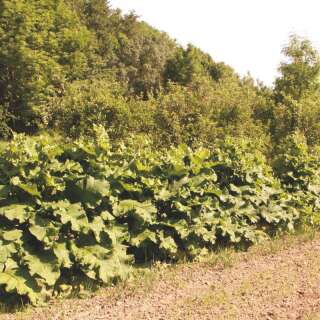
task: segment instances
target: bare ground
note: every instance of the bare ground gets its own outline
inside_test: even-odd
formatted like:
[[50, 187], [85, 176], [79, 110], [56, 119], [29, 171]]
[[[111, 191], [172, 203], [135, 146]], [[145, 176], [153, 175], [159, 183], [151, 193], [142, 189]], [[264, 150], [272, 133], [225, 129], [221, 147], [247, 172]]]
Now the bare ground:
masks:
[[174, 267], [164, 266], [153, 269], [133, 282], [128, 283], [112, 288], [103, 290], [96, 296], [82, 300], [76, 299], [57, 302], [44, 309], [30, 309], [26, 312], [19, 314], [6, 314], [0, 315], [0, 320], [24, 319], [29, 320], [80, 320], [84, 319], [141, 320], [153, 319], [157, 320], [218, 319], [293, 319], [310, 320], [320, 319], [320, 238], [317, 234], [313, 239], [303, 237], [291, 238], [274, 241], [262, 246], [253, 247], [246, 253], [236, 253], [227, 250], [218, 255], [213, 256], [205, 262], [179, 265]]

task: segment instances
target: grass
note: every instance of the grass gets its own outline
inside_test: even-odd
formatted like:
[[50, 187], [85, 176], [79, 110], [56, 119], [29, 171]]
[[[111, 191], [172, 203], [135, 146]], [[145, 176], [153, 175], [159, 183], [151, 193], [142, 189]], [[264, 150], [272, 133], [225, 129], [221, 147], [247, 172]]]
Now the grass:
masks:
[[266, 256], [274, 254], [282, 250], [285, 250], [293, 247], [301, 243], [312, 241], [317, 235], [317, 230], [313, 228], [305, 228], [297, 231], [293, 233], [288, 233], [277, 236], [259, 244], [254, 245], [249, 247], [247, 251], [237, 250], [233, 247], [221, 248], [216, 251], [209, 254], [202, 259], [200, 263], [213, 267], [223, 269], [232, 268], [236, 264], [242, 259], [247, 259], [251, 256]]
[[261, 255], [269, 255], [274, 254], [282, 250], [285, 250], [293, 247], [301, 243], [308, 242], [314, 240], [317, 235], [317, 230], [313, 228], [306, 227], [298, 230], [296, 232], [279, 235], [267, 241], [249, 248], [248, 252], [252, 254]]

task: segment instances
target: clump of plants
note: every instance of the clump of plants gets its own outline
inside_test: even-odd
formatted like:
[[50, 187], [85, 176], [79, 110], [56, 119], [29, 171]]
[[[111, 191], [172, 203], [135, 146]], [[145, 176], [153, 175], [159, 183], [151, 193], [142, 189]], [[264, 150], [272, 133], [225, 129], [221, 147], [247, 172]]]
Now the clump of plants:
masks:
[[111, 147], [108, 137], [102, 127], [96, 127], [94, 138], [60, 143], [45, 137], [33, 138], [18, 134], [0, 155], [0, 283], [1, 299], [26, 299], [35, 305], [55, 295], [82, 291], [86, 285], [98, 286], [124, 279], [130, 274], [130, 267], [135, 263], [159, 260], [197, 259], [220, 245], [238, 245], [255, 243], [277, 232], [293, 229], [299, 218], [299, 213], [292, 205], [292, 197], [284, 191], [259, 151], [250, 153], [253, 149], [249, 142], [239, 139], [228, 139], [219, 147], [212, 149], [201, 148], [193, 150], [184, 145], [171, 148], [167, 153], [156, 151], [147, 146], [139, 149], [128, 146]]

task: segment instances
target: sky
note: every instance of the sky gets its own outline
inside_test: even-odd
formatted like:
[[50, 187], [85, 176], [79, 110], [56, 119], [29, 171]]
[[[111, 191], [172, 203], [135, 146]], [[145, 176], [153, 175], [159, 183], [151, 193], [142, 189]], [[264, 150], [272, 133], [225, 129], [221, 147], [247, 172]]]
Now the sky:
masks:
[[254, 78], [263, 81], [266, 85], [271, 85], [277, 75], [277, 69], [282, 57], [281, 50], [288, 41], [290, 34], [296, 33], [301, 36], [309, 38], [318, 49], [320, 48], [320, 0], [110, 0], [111, 5], [115, 8], [120, 8], [126, 13], [133, 11], [142, 19], [158, 29], [166, 32], [180, 44], [184, 45], [191, 43], [200, 48], [211, 55], [215, 61], [222, 61], [232, 66], [240, 75], [246, 75], [248, 71]]

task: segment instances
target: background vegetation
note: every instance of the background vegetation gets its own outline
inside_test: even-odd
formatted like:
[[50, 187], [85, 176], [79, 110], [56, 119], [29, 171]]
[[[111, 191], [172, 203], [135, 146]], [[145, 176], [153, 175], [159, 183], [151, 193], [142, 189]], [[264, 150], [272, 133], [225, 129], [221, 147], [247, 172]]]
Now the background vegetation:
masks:
[[12, 1], [0, 0], [0, 111], [1, 123], [0, 134], [2, 138], [11, 138], [14, 132], [33, 134], [49, 130], [63, 136], [76, 137], [92, 132], [93, 124], [100, 124], [105, 127], [113, 141], [126, 140], [130, 136], [135, 135], [148, 137], [158, 149], [184, 142], [190, 146], [215, 142], [228, 136], [254, 138], [258, 137], [270, 149], [291, 134], [298, 131], [306, 137], [309, 146], [316, 145], [319, 137], [319, 82], [320, 66], [319, 55], [308, 40], [293, 36], [289, 39], [288, 45], [283, 48], [284, 59], [279, 68], [279, 74], [274, 87], [269, 88], [247, 76], [241, 79], [230, 66], [213, 61], [211, 57], [194, 46], [181, 47], [165, 33], [157, 31], [137, 18], [134, 14], [124, 15], [118, 10], [112, 9], [105, 0], [50, 0], [32, 1], [16, 0]]

